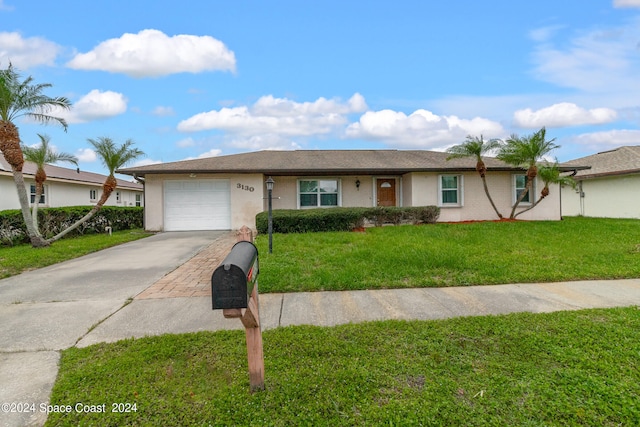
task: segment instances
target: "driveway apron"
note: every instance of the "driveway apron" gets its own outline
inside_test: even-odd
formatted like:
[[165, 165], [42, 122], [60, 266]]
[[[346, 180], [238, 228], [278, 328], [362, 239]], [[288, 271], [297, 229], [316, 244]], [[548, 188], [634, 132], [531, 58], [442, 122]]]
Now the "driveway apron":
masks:
[[36, 411], [15, 412], [0, 411], [0, 426], [41, 425], [46, 419], [46, 414], [40, 410], [39, 405], [47, 402], [57, 374], [59, 351], [73, 346], [93, 327], [116, 313], [138, 294], [191, 258], [227, 232], [167, 232], [104, 250], [79, 258], [5, 279], [0, 281], [0, 404], [36, 403]]

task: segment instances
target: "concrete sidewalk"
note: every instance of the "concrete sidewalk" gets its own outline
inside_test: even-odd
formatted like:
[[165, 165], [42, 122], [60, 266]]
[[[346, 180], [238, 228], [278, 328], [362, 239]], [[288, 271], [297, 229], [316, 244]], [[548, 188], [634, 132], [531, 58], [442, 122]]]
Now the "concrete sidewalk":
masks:
[[[263, 330], [292, 325], [316, 325], [323, 326], [391, 319], [416, 320], [441, 319], [455, 317], [504, 314], [516, 312], [531, 312], [536, 313], [594, 308], [640, 305], [640, 279], [629, 280], [564, 282], [540, 284], [516, 284], [443, 288], [433, 288], [273, 294], [261, 294], [259, 298], [261, 323]], [[210, 295], [197, 297], [149, 298], [136, 299], [99, 325], [78, 342], [76, 346], [83, 347], [101, 342], [112, 342], [127, 338], [135, 338], [166, 333], [180, 333], [229, 329], [243, 329], [239, 319], [225, 319], [220, 310], [213, 311]]]
[[[211, 309], [210, 276], [236, 240], [234, 233], [186, 232], [182, 233], [163, 233], [73, 260], [0, 281], [0, 403], [31, 402], [37, 406], [48, 401], [58, 368], [59, 351], [74, 346], [83, 347], [97, 343], [162, 334], [242, 328], [239, 319], [224, 319], [222, 313]], [[494, 286], [274, 294], [259, 295], [262, 329], [305, 324], [325, 326], [389, 319], [434, 319], [519, 312], [546, 312], [589, 308], [640, 305], [640, 279], [608, 281], [587, 281], [540, 284], [515, 284]], [[46, 419], [46, 414], [37, 411], [33, 413], [0, 413], [0, 427], [10, 426], [41, 425]]]

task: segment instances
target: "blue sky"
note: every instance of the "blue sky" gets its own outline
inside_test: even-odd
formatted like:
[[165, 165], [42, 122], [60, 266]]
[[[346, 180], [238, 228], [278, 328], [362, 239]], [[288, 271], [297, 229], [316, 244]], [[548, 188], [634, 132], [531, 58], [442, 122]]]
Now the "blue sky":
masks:
[[67, 96], [74, 104], [71, 111], [57, 113], [70, 123], [66, 133], [55, 125], [45, 126], [23, 121], [18, 123], [24, 144], [38, 143], [37, 133], [50, 135], [52, 144], [59, 150], [79, 156], [81, 169], [104, 173], [86, 138], [110, 137], [119, 143], [131, 138], [147, 155], [135, 165], [270, 149], [416, 149], [442, 150], [463, 141], [468, 134], [497, 138], [530, 134], [544, 126], [561, 147], [553, 153], [561, 162], [621, 146], [640, 144], [640, 0], [550, 0], [524, 1], [502, 0], [395, 1], [361, 0], [289, 1], [192, 1], [138, 0], [82, 1], [0, 0], [0, 66], [6, 67], [10, 60], [24, 76], [32, 76], [37, 83], [52, 83], [47, 96]]

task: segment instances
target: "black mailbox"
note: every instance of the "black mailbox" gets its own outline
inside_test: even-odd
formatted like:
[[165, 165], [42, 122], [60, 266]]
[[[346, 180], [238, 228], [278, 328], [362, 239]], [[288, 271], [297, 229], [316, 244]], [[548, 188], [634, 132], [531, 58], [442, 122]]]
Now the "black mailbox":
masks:
[[221, 265], [214, 270], [211, 280], [212, 298], [213, 309], [222, 309], [247, 308], [249, 299], [255, 285], [259, 273], [257, 248], [251, 243], [246, 241], [242, 241], [235, 244], [228, 255], [221, 264]]

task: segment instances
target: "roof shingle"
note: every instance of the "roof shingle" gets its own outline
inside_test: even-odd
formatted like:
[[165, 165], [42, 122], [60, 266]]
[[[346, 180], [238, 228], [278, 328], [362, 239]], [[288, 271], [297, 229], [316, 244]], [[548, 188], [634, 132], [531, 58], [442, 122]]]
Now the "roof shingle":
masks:
[[[71, 169], [47, 164], [44, 168], [48, 178], [69, 181], [102, 185], [106, 179], [105, 175], [90, 172], [80, 171], [77, 169]], [[143, 188], [142, 184], [127, 181], [121, 179], [117, 179], [118, 187], [123, 189], [142, 190]], [[37, 170], [36, 164], [31, 162], [25, 162], [22, 172], [26, 175], [34, 176]], [[0, 152], [0, 172], [11, 172], [11, 168], [2, 154]]]
[[[262, 173], [268, 175], [316, 175], [337, 174], [350, 175], [367, 173], [376, 174], [384, 173], [391, 174], [399, 174], [418, 171], [430, 171], [475, 170], [475, 160], [471, 158], [454, 159], [447, 161], [448, 153], [422, 150], [297, 150], [293, 151], [261, 151], [151, 165], [122, 169], [117, 172], [124, 174], [142, 176], [146, 174], [173, 173]], [[490, 170], [519, 170], [494, 158], [486, 157], [484, 161]]]
[[579, 171], [574, 179], [587, 179], [601, 176], [616, 175], [621, 175], [635, 173], [640, 173], [640, 146], [624, 146], [611, 150], [602, 152], [570, 161], [564, 164], [568, 166], [577, 165], [590, 165], [592, 169]]

